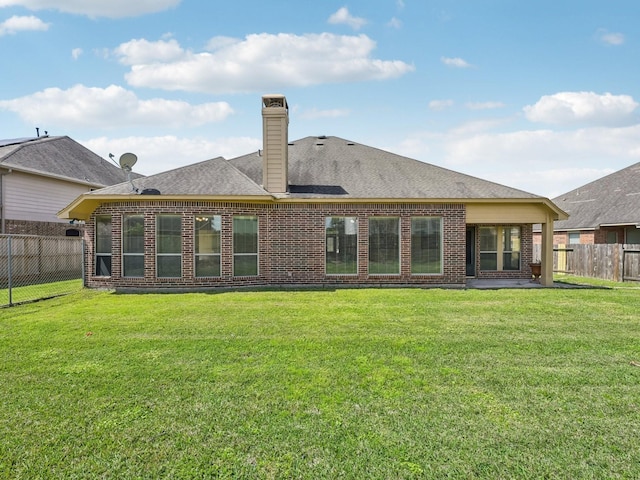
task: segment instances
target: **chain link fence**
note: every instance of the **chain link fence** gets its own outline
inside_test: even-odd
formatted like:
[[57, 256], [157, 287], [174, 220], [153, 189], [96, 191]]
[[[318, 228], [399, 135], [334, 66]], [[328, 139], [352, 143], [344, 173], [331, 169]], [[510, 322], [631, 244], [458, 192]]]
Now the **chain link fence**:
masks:
[[0, 306], [7, 306], [72, 293], [83, 288], [83, 260], [84, 240], [76, 237], [50, 237], [23, 235], [0, 235]]

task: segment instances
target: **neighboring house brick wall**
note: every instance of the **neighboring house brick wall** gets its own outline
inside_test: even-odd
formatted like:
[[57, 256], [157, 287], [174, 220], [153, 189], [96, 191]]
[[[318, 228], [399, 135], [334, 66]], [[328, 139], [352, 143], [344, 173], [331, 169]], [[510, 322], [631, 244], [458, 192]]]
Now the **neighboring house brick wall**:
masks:
[[[136, 202], [120, 202], [103, 205], [96, 210], [86, 225], [87, 248], [86, 267], [88, 274], [88, 286], [98, 288], [138, 287], [142, 288], [175, 287], [193, 288], [219, 286], [236, 286], [302, 284], [344, 285], [419, 284], [452, 284], [463, 285], [465, 281], [465, 207], [460, 204], [436, 204], [432, 205], [410, 204], [256, 204], [234, 203], [149, 201], [144, 203]], [[359, 220], [359, 262], [357, 275], [325, 276], [325, 218], [329, 216], [356, 216]], [[401, 275], [371, 275], [367, 274], [368, 252], [368, 218], [376, 216], [393, 216], [401, 218]], [[411, 220], [412, 216], [436, 216], [442, 218], [443, 238], [443, 271], [441, 275], [410, 275], [410, 238]], [[199, 214], [214, 214], [222, 216], [221, 278], [195, 278], [193, 274], [193, 217]], [[179, 279], [155, 278], [155, 220], [156, 214], [182, 214], [182, 228], [183, 277]], [[233, 277], [232, 225], [233, 215], [257, 215], [259, 224], [259, 275], [255, 277]], [[145, 278], [121, 278], [121, 250], [122, 214], [145, 214]], [[95, 215], [112, 215], [112, 277], [93, 277], [94, 265], [93, 239]]]

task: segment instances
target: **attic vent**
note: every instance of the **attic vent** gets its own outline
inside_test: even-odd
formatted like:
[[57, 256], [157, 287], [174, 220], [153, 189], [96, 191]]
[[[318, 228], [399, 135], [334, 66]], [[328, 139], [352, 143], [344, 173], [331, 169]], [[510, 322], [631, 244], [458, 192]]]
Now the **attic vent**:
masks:
[[316, 143], [316, 146], [324, 146], [324, 143]]
[[347, 145], [349, 146], [351, 146], [356, 145], [352, 142], [348, 142]]
[[162, 193], [157, 189], [151, 188], [147, 188], [143, 190], [142, 190], [141, 194], [144, 195], [159, 195]]
[[323, 135], [316, 137], [321, 140], [327, 139], [327, 136]]

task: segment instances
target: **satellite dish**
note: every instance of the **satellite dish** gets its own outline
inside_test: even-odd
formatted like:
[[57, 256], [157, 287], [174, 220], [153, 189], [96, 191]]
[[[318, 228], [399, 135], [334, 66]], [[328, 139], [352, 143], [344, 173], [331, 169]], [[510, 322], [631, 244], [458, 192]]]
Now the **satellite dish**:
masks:
[[125, 170], [126, 170], [130, 171], [137, 161], [137, 157], [135, 154], [131, 153], [125, 153], [123, 154], [122, 154], [119, 160], [120, 167]]

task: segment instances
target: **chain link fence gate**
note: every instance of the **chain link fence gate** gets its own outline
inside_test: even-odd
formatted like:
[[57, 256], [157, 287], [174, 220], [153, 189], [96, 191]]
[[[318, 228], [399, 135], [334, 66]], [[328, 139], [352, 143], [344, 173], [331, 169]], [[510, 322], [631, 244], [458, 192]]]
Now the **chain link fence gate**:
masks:
[[0, 306], [9, 306], [21, 303], [73, 293], [82, 289], [84, 276], [83, 267], [84, 240], [76, 237], [50, 237], [23, 235], [0, 235]]

